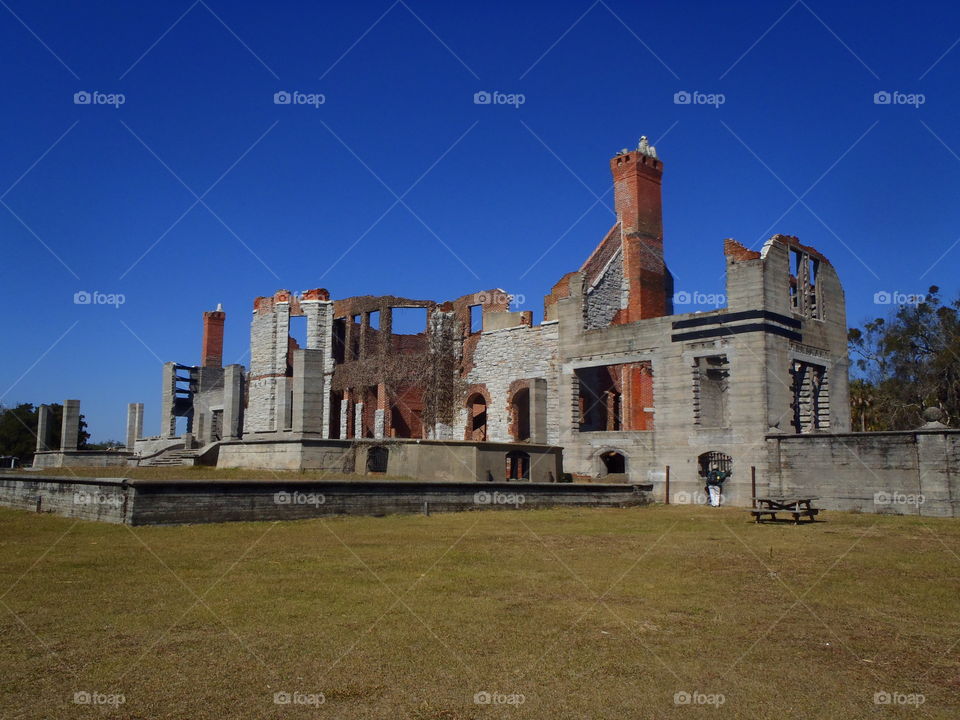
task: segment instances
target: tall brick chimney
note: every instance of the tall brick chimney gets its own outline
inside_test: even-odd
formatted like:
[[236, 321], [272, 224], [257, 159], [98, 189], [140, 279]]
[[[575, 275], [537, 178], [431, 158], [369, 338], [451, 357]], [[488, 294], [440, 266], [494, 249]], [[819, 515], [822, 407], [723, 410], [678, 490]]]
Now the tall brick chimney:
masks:
[[663, 245], [661, 183], [663, 166], [654, 147], [648, 144], [646, 137], [641, 137], [637, 150], [623, 150], [610, 160], [614, 184], [615, 206], [623, 242], [624, 274], [628, 281], [628, 305], [624, 320], [628, 323], [668, 314], [668, 295], [671, 283], [664, 261]]
[[201, 366], [206, 367], [222, 367], [223, 340], [224, 334], [225, 313], [219, 303], [216, 311], [203, 312], [203, 333], [201, 359]]

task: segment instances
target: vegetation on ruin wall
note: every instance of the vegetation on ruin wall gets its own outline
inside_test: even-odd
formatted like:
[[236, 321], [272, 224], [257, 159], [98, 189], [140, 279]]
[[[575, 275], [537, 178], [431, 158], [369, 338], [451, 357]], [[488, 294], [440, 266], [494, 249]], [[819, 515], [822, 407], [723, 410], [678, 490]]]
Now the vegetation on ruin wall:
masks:
[[939, 297], [939, 288], [932, 286], [923, 303], [901, 306], [889, 317], [876, 319], [866, 323], [862, 329], [850, 328], [848, 337], [853, 375], [850, 387], [850, 401], [854, 430], [861, 431], [915, 429], [924, 423], [922, 413], [926, 407], [938, 407], [946, 413], [945, 423], [955, 426], [960, 418], [960, 297], [949, 304], [944, 304]]
[[[408, 388], [418, 388], [423, 392], [423, 407], [421, 419], [424, 426], [432, 428], [439, 424], [452, 425], [465, 397], [467, 384], [462, 378], [460, 370], [460, 327], [450, 315], [437, 313], [432, 317], [430, 334], [424, 351], [413, 353], [397, 353], [381, 346], [372, 349], [366, 358], [337, 365], [333, 379], [333, 388], [340, 393], [348, 389], [359, 391], [363, 388], [374, 388], [381, 383], [385, 384], [391, 404], [403, 406], [403, 391]], [[388, 342], [390, 335], [380, 335], [380, 342]]]

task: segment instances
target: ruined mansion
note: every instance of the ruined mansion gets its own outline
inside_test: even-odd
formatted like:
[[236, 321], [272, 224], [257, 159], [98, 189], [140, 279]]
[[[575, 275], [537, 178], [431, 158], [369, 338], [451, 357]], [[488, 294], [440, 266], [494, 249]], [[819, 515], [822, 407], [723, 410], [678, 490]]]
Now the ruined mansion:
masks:
[[[767, 435], [849, 432], [846, 321], [843, 291], [833, 267], [821, 253], [791, 237], [775, 235], [757, 253], [731, 240], [725, 240], [727, 308], [674, 315], [672, 278], [664, 262], [661, 186], [663, 163], [644, 138], [637, 149], [620, 151], [611, 160], [617, 221], [579, 268], [560, 278], [544, 301], [544, 320], [536, 326], [529, 311], [510, 311], [510, 297], [497, 288], [442, 302], [382, 295], [332, 299], [326, 290], [284, 291], [254, 300], [249, 366], [221, 365], [225, 312], [204, 312], [201, 363], [164, 365], [160, 437], [142, 439], [142, 405], [132, 405], [128, 443], [144, 463], [196, 461], [222, 466], [378, 472], [441, 480], [560, 480], [564, 474], [662, 485], [669, 465], [676, 487], [698, 487], [709, 462], [732, 471], [728, 497], [739, 504], [749, 497], [751, 478], [767, 476]], [[395, 317], [419, 313], [419, 324], [394, 332]], [[291, 321], [306, 323], [305, 348], [291, 337]]]

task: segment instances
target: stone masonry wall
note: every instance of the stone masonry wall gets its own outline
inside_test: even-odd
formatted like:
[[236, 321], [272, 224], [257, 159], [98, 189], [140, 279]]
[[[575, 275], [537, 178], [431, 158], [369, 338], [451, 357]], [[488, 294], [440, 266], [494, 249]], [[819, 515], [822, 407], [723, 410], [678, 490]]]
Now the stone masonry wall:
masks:
[[[468, 384], [484, 384], [490, 396], [490, 404], [487, 409], [487, 422], [488, 440], [504, 442], [512, 440], [509, 433], [509, 388], [514, 381], [535, 378], [544, 378], [547, 382], [547, 443], [555, 444], [559, 443], [559, 396], [555, 388], [557, 374], [558, 340], [558, 327], [556, 323], [546, 323], [535, 327], [520, 326], [482, 334], [474, 352], [473, 367], [467, 377]], [[462, 409], [457, 432], [461, 436], [467, 421], [467, 409]]]
[[618, 250], [609, 263], [594, 286], [587, 290], [586, 301], [586, 325], [587, 329], [601, 328], [610, 325], [615, 315], [626, 306], [623, 277], [623, 258], [622, 251]]

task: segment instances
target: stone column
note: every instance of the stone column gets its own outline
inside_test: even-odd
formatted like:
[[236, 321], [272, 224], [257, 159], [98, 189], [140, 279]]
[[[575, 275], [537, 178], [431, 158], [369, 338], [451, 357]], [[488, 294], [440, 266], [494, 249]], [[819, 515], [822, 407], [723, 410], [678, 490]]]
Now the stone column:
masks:
[[547, 435], [547, 381], [543, 378], [536, 378], [531, 381], [529, 390], [530, 416], [529, 420], [531, 437], [531, 442], [535, 443], [544, 444], [548, 442]]
[[347, 439], [350, 437], [349, 432], [349, 424], [350, 412], [349, 410], [352, 398], [351, 393], [349, 389], [345, 389], [342, 394], [340, 406], [340, 439]]
[[50, 426], [50, 409], [48, 405], [40, 405], [38, 408], [38, 420], [37, 435], [36, 452], [50, 451], [50, 437], [52, 428]]
[[236, 364], [226, 366], [224, 370], [224, 385], [223, 440], [234, 440], [239, 439], [241, 432], [242, 383], [243, 366]]
[[128, 406], [126, 439], [126, 446], [127, 450], [133, 452], [135, 448], [135, 442], [142, 438], [143, 417], [144, 407], [144, 403], [129, 403]]
[[[356, 402], [354, 406], [354, 437], [359, 438], [363, 437], [363, 414], [364, 402]], [[363, 397], [362, 392], [359, 397]]]
[[377, 384], [377, 406], [374, 415], [374, 438], [381, 439], [385, 437], [388, 429], [386, 419], [389, 403], [387, 389], [384, 383]]
[[72, 451], [77, 450], [80, 425], [80, 401], [75, 399], [64, 401], [63, 406], [62, 428], [61, 435], [61, 450], [68, 451]]
[[293, 351], [293, 389], [292, 428], [295, 433], [322, 433], [324, 409], [324, 350], [297, 349]]
[[291, 395], [292, 387], [291, 378], [283, 377], [279, 377], [275, 379], [274, 391], [276, 400], [275, 422], [273, 429], [277, 431], [281, 431], [290, 430], [292, 426], [292, 402]]
[[160, 435], [164, 438], [174, 438], [176, 434], [175, 400], [176, 380], [176, 363], [168, 362], [163, 364], [161, 406], [161, 424]]

